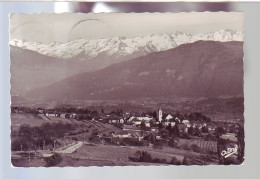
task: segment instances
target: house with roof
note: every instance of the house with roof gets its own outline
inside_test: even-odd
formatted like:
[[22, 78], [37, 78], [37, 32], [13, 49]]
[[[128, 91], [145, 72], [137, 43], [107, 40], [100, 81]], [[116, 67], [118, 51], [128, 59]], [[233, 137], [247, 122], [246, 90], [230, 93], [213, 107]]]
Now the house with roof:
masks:
[[145, 127], [150, 128], [151, 126], [150, 122], [146, 121], [144, 122], [145, 126]]
[[119, 123], [124, 124], [125, 122], [125, 121], [122, 117], [120, 120], [119, 118]]
[[156, 140], [160, 140], [161, 138], [161, 136], [160, 135], [156, 135], [155, 138]]
[[176, 121], [174, 122], [181, 123], [181, 120], [177, 117], [176, 116], [174, 120]]
[[57, 116], [57, 114], [52, 112], [47, 112], [46, 111], [45, 116], [49, 117], [53, 117]]
[[150, 131], [151, 130], [153, 132], [159, 132], [159, 128], [157, 127], [151, 127]]
[[140, 116], [134, 117], [136, 116], [132, 116], [127, 120], [130, 122], [131, 122], [136, 119], [140, 121], [150, 121], [154, 118], [153, 117], [147, 116]]
[[71, 113], [70, 116], [70, 118], [74, 118], [75, 119], [77, 114], [75, 113]]
[[61, 113], [60, 116], [60, 118], [66, 118], [66, 113]]
[[120, 123], [120, 119], [108, 119], [108, 123], [113, 124], [115, 124]]
[[176, 124], [176, 122], [170, 122], [171, 127], [174, 127]]
[[182, 121], [183, 124], [187, 124], [191, 122], [190, 121], [185, 119], [183, 120]]
[[168, 114], [165, 118], [166, 121], [172, 120], [173, 118], [174, 117], [170, 114]]
[[126, 125], [126, 123], [123, 127], [124, 132], [125, 131], [134, 132], [141, 132], [142, 130], [138, 127], [131, 125]]
[[127, 138], [131, 137], [131, 133], [130, 133], [126, 131], [120, 131], [116, 133], [112, 133], [112, 136], [118, 138]]
[[227, 134], [223, 134], [219, 137], [222, 139], [230, 140], [231, 141], [235, 143], [239, 140], [238, 139], [235, 133], [225, 133]]
[[167, 121], [163, 122], [162, 122], [164, 126], [169, 126], [171, 122]]
[[44, 113], [44, 109], [42, 108], [37, 108], [36, 111], [41, 114], [43, 114]]
[[134, 122], [133, 120], [133, 125], [138, 126], [140, 126], [142, 122], [143, 121], [136, 120]]

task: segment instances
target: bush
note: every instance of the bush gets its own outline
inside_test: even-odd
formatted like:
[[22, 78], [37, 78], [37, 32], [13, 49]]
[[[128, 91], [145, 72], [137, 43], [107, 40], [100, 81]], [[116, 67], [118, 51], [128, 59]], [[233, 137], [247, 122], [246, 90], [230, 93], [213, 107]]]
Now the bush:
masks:
[[168, 144], [170, 147], [176, 147], [177, 145], [177, 144], [174, 140], [170, 140]]
[[211, 134], [207, 134], [207, 137], [206, 135], [205, 140], [212, 141], [216, 141], [217, 140], [215, 136]]
[[91, 136], [90, 138], [89, 136], [89, 141], [96, 143], [100, 143], [100, 141], [101, 141], [99, 137], [95, 136]]
[[105, 138], [103, 138], [106, 143], [108, 144], [112, 144], [112, 142], [111, 138], [103, 137]]
[[191, 139], [191, 138], [190, 134], [186, 133], [184, 133], [182, 137], [185, 139]]
[[50, 157], [44, 158], [44, 159], [46, 163], [46, 167], [50, 167], [55, 166], [61, 162], [63, 161], [61, 160], [63, 160], [61, 155], [57, 153], [56, 153]]
[[177, 165], [181, 165], [181, 163], [176, 157], [172, 157], [170, 164]]
[[14, 151], [20, 151], [21, 150], [21, 146], [19, 141], [17, 140], [16, 140], [12, 142], [11, 145], [11, 150]]
[[185, 156], [183, 160], [182, 166], [183, 165], [189, 165], [187, 157]]
[[125, 138], [123, 139], [122, 140], [122, 144], [133, 146], [143, 146], [144, 144], [144, 142], [142, 141], [137, 140], [139, 139], [131, 138]]
[[197, 152], [199, 153], [201, 150], [199, 146], [195, 144], [192, 144], [191, 147], [192, 151]]
[[167, 160], [165, 159], [154, 158], [154, 160], [153, 158], [151, 162], [154, 163], [158, 163], [167, 164]]
[[142, 162], [151, 162], [152, 160], [151, 154], [147, 153], [149, 152], [143, 151], [140, 157], [139, 161]]
[[161, 140], [157, 140], [152, 144], [154, 144], [154, 148], [161, 149], [168, 144], [167, 141]]
[[188, 150], [190, 150], [190, 147], [186, 144], [185, 144], [181, 146], [181, 149]]
[[136, 154], [137, 157], [129, 157], [129, 161], [130, 160], [134, 162], [150, 162], [154, 161], [152, 159], [151, 153], [150, 155], [147, 151], [144, 151], [140, 152], [142, 151], [137, 151]]

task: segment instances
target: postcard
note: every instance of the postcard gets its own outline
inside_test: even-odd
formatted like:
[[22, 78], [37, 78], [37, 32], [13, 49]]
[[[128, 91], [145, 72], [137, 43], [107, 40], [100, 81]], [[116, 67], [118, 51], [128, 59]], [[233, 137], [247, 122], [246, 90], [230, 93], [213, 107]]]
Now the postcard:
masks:
[[121, 166], [172, 165], [241, 165], [244, 160], [244, 95], [243, 80], [244, 76], [243, 63], [243, 12], [191, 12], [187, 13], [73, 13], [10, 14], [10, 20], [11, 100], [11, 164], [16, 167], [38, 167]]

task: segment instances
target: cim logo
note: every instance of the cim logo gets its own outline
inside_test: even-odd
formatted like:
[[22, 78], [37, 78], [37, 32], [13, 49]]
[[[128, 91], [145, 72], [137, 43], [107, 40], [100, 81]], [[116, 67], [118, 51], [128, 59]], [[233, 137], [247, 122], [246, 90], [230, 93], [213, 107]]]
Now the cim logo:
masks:
[[236, 144], [234, 148], [227, 148], [227, 150], [223, 150], [221, 153], [221, 155], [225, 158], [227, 158], [236, 153], [237, 153], [238, 146]]

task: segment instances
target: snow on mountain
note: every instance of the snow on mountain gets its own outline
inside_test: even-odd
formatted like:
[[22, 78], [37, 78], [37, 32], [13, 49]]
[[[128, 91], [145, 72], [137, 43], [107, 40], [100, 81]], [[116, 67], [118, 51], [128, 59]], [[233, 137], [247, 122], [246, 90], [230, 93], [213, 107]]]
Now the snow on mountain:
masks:
[[88, 40], [84, 39], [80, 39], [64, 43], [58, 43], [44, 44], [37, 42], [30, 42], [23, 40], [14, 39], [8, 44], [25, 49], [32, 50], [42, 54], [63, 59], [68, 59], [80, 55], [83, 57], [82, 60], [87, 59], [91, 59], [97, 57], [99, 54], [104, 53], [109, 56], [121, 57], [130, 55], [135, 54], [134, 56], [136, 57], [148, 54], [154, 52], [163, 51], [174, 48], [182, 44], [194, 42], [200, 40], [209, 40], [225, 42], [228, 41], [243, 41], [243, 31], [223, 30], [214, 32], [197, 34], [193, 35], [189, 33], [179, 32], [168, 34], [144, 35], [146, 36], [128, 38], [124, 37], [115, 37], [99, 39], [92, 39]]

